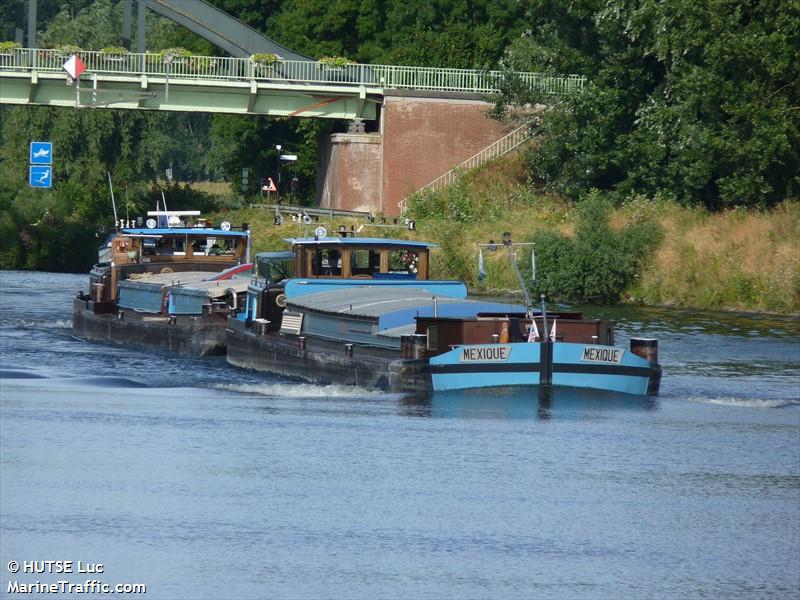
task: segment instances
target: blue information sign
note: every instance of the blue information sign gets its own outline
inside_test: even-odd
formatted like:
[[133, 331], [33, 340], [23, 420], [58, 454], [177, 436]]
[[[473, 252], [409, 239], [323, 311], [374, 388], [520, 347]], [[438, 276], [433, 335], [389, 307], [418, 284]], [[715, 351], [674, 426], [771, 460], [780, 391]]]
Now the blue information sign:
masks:
[[33, 165], [52, 165], [52, 154], [53, 146], [52, 142], [35, 142], [30, 143], [30, 163]]
[[52, 188], [52, 168], [49, 166], [29, 166], [29, 181], [31, 187], [40, 188]]

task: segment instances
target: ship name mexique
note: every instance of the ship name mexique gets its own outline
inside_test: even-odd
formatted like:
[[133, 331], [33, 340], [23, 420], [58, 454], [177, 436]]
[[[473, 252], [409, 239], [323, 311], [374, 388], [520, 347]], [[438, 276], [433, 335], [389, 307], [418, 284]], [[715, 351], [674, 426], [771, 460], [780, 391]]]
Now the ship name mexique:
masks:
[[461, 362], [482, 361], [506, 361], [510, 354], [511, 348], [507, 346], [488, 346], [486, 347], [467, 347], [462, 349]]
[[586, 346], [584, 348], [581, 360], [585, 362], [596, 362], [615, 363], [619, 364], [621, 362], [624, 351], [624, 349], [592, 346]]

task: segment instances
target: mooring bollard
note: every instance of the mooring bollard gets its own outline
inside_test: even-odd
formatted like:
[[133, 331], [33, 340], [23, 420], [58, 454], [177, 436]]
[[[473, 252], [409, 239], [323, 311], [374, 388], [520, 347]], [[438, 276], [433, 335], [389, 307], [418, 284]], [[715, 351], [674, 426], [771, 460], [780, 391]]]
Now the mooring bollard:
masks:
[[104, 283], [92, 283], [90, 292], [92, 301], [98, 303], [103, 301], [104, 291]]
[[267, 335], [268, 331], [269, 320], [261, 318], [253, 319], [253, 325], [255, 333], [260, 336]]
[[630, 338], [630, 346], [631, 352], [651, 362], [656, 363], [658, 362], [658, 342], [656, 339], [642, 338]]
[[307, 339], [306, 336], [298, 336], [298, 346], [299, 350], [304, 351], [306, 350]]

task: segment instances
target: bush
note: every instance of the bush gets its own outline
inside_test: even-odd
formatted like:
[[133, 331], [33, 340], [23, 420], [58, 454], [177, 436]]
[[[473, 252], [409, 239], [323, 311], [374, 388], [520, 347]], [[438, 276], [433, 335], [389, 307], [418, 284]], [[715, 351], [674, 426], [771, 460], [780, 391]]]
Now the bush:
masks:
[[337, 56], [323, 56], [318, 61], [320, 68], [324, 67], [333, 68], [343, 68], [357, 63], [345, 57]]
[[20, 44], [16, 42], [12, 41], [4, 41], [0, 43], [0, 52], [10, 52], [21, 48]]
[[56, 46], [55, 51], [61, 56], [65, 58], [69, 57], [73, 55], [78, 54], [84, 50], [81, 47], [73, 44], [65, 44]]
[[279, 55], [272, 53], [256, 53], [250, 56], [251, 63], [258, 66], [269, 66], [277, 64], [283, 60]]
[[129, 52], [127, 48], [116, 46], [109, 46], [101, 49], [100, 52], [105, 55], [116, 56], [123, 56], [129, 54]]
[[637, 279], [639, 268], [643, 260], [661, 239], [661, 229], [653, 222], [638, 222], [616, 231], [609, 225], [613, 205], [594, 191], [576, 207], [576, 233], [574, 240], [554, 231], [546, 231], [534, 236], [533, 240], [536, 244], [537, 280], [533, 288], [534, 295], [544, 294], [552, 301], [567, 302], [612, 303], [618, 301], [621, 295]]
[[191, 52], [185, 48], [179, 47], [166, 48], [157, 54], [164, 61], [183, 58], [187, 58], [191, 56]]

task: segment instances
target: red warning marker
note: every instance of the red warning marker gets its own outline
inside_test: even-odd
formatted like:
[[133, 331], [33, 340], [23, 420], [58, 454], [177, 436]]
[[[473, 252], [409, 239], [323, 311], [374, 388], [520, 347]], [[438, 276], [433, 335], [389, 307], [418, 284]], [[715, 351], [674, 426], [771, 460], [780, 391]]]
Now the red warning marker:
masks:
[[84, 62], [76, 55], [72, 55], [63, 65], [64, 70], [74, 79], [80, 78], [80, 75], [86, 71], [86, 66]]
[[267, 184], [262, 186], [262, 190], [268, 192], [276, 192], [277, 188], [271, 177], [267, 177]]

